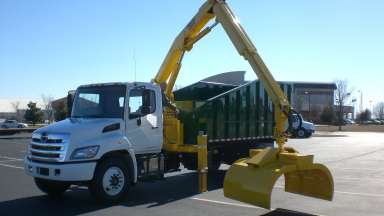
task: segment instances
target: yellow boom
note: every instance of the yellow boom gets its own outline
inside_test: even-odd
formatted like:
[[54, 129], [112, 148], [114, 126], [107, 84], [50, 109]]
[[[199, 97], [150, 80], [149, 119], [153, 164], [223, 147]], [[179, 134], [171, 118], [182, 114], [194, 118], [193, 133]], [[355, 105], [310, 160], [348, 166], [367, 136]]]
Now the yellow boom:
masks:
[[[180, 69], [182, 60], [186, 51], [190, 51], [195, 43], [210, 32], [220, 22], [239, 54], [247, 60], [266, 90], [274, 105], [275, 121], [274, 136], [278, 149], [268, 148], [262, 150], [256, 149], [251, 149], [249, 158], [240, 159], [233, 164], [227, 172], [224, 181], [224, 192], [225, 196], [266, 208], [270, 208], [271, 191], [275, 182], [281, 175], [285, 175], [285, 191], [328, 200], [333, 198], [333, 179], [329, 171], [324, 165], [314, 164], [312, 155], [301, 156], [295, 149], [284, 147], [286, 137], [284, 125], [287, 123], [291, 110], [288, 100], [259, 55], [255, 47], [224, 0], [208, 0], [201, 7], [197, 13], [175, 39], [153, 82], [158, 84], [165, 85], [164, 94], [169, 100], [173, 101], [172, 91]], [[197, 152], [197, 146], [190, 146], [182, 144], [183, 136], [182, 125], [174, 114], [168, 109], [164, 110], [164, 149], [169, 151], [184, 152]], [[215, 24], [207, 26], [208, 22], [215, 19]]]

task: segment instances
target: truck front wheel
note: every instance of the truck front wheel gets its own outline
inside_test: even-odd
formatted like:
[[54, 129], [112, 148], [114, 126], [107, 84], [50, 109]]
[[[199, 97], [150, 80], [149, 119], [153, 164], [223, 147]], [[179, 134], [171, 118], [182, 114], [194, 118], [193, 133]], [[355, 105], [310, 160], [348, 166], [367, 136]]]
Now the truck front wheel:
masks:
[[306, 131], [302, 128], [301, 128], [297, 130], [296, 135], [298, 138], [305, 138], [306, 136]]
[[59, 197], [69, 188], [70, 184], [64, 182], [54, 181], [37, 178], [35, 178], [35, 183], [40, 190], [45, 193], [49, 195], [47, 196], [54, 197]]
[[94, 177], [89, 186], [89, 189], [91, 193], [99, 202], [108, 203], [116, 202], [124, 198], [128, 191], [130, 183], [129, 182], [129, 168], [127, 164], [122, 159], [116, 158], [108, 158], [100, 162], [96, 169]]

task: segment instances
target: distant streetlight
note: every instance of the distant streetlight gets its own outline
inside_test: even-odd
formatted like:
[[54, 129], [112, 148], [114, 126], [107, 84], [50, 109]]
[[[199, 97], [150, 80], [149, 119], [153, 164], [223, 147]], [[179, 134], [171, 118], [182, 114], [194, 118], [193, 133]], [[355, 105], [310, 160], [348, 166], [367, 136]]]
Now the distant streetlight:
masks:
[[357, 99], [355, 98], [354, 97], [351, 101], [353, 105], [352, 119], [354, 120], [355, 118], [355, 106]]
[[310, 102], [311, 104], [310, 96], [310, 92], [308, 91], [303, 92], [307, 95], [308, 95], [308, 119], [310, 119]]

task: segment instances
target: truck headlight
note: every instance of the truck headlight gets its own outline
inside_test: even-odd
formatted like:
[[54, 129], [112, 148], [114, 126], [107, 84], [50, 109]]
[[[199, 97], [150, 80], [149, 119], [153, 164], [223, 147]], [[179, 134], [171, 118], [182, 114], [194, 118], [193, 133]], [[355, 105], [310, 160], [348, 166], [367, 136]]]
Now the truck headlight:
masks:
[[87, 147], [77, 148], [72, 154], [70, 158], [71, 160], [84, 159], [89, 159], [95, 157], [97, 155], [99, 148], [99, 146], [89, 146]]

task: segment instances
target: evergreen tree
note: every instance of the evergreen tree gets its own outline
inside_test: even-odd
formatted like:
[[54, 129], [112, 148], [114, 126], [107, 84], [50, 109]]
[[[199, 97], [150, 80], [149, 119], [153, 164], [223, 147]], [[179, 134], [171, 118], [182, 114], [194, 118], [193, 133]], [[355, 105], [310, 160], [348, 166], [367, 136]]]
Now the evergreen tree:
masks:
[[24, 117], [26, 121], [31, 122], [33, 125], [37, 123], [42, 122], [43, 118], [43, 113], [40, 108], [38, 108], [34, 102], [29, 102], [27, 106], [28, 106], [28, 108], [25, 113]]

